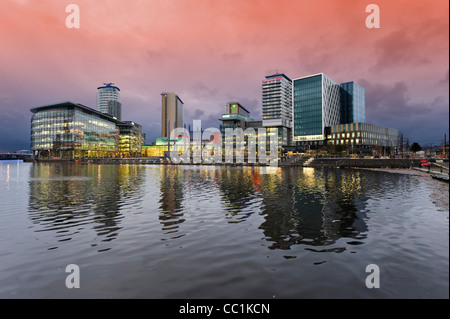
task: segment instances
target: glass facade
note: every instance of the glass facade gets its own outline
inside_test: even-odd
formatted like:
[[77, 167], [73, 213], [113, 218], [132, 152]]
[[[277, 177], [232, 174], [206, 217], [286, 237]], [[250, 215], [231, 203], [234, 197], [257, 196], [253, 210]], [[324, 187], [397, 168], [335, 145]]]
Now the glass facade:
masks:
[[352, 82], [340, 83], [341, 91], [341, 124], [352, 123], [361, 123], [365, 122], [366, 118], [365, 113], [365, 88], [358, 84], [352, 81]]
[[332, 126], [328, 129], [327, 136], [328, 144], [334, 145], [355, 146], [374, 147], [374, 146], [395, 148], [398, 146], [399, 132], [397, 129], [387, 128], [365, 123], [350, 123], [346, 124], [341, 124]]
[[[227, 102], [226, 114], [223, 114], [220, 120], [222, 123], [220, 126], [220, 131], [222, 135], [222, 151], [224, 155], [227, 147], [234, 150], [242, 149], [244, 156], [248, 156], [248, 142], [249, 136], [253, 136], [254, 131], [254, 137], [258, 137], [259, 129], [264, 128], [266, 133], [266, 152], [269, 152], [270, 148], [270, 137], [277, 133], [278, 138], [279, 152], [281, 152], [281, 145], [286, 145], [288, 138], [288, 128], [270, 127], [263, 127], [263, 121], [255, 121], [250, 117], [250, 112], [239, 104], [238, 102]], [[236, 135], [226, 137], [226, 129], [231, 129], [233, 130], [240, 127], [247, 135], [244, 136], [244, 140], [240, 141], [244, 144], [238, 146], [237, 143]], [[237, 152], [233, 151], [233, 155], [237, 155]]]
[[269, 146], [270, 145], [269, 140], [270, 140], [270, 136], [275, 135], [278, 140], [278, 152], [280, 153], [282, 150], [283, 146], [285, 146], [289, 145], [290, 137], [289, 139], [290, 129], [286, 127], [266, 127], [267, 141], [267, 145]]
[[145, 157], [162, 157], [167, 150], [168, 152], [168, 146], [166, 145], [146, 145], [142, 147], [142, 156]]
[[297, 80], [294, 80], [294, 95], [293, 99], [294, 103], [294, 137], [297, 137], [311, 135], [322, 135], [322, 75], [317, 75]]
[[142, 132], [142, 126], [133, 122], [126, 122], [118, 124], [120, 133], [119, 134], [119, 146], [120, 156], [125, 157], [139, 157], [142, 152], [142, 147], [145, 143], [144, 139], [144, 135]]
[[30, 109], [33, 113], [31, 121], [31, 148], [39, 158], [56, 159], [100, 158], [122, 156], [137, 156], [141, 155], [144, 138], [141, 126], [135, 123], [118, 121], [109, 116], [82, 105], [69, 102], [41, 107]]
[[294, 142], [312, 142], [316, 143], [325, 139], [325, 127], [340, 123], [340, 86], [323, 74], [319, 74], [294, 80], [293, 92], [294, 116]]
[[106, 119], [99, 117], [94, 114], [91, 114], [80, 109], [74, 109], [74, 149], [78, 150], [94, 152], [115, 152], [117, 148], [117, 142], [118, 131], [116, 127], [116, 123]]
[[70, 110], [62, 108], [56, 108], [51, 110], [40, 112], [33, 115], [31, 123], [31, 146], [32, 150], [51, 150], [55, 149], [60, 150], [71, 150], [74, 146], [74, 115], [73, 110]]

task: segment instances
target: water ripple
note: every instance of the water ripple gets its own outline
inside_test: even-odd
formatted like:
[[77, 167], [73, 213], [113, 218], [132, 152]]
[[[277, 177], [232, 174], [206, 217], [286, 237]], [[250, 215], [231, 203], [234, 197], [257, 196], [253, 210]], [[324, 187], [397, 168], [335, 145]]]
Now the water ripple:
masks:
[[[413, 176], [346, 169], [280, 168], [273, 174], [262, 174], [258, 168], [151, 165], [147, 166], [30, 164], [19, 166], [0, 167], [0, 297], [71, 297], [64, 285], [64, 265], [72, 263], [80, 265], [84, 282], [79, 296], [100, 296], [162, 298], [269, 298], [336, 297], [340, 298], [407, 297], [448, 297], [448, 211], [443, 211], [431, 202], [429, 184]], [[369, 291], [364, 284], [366, 266], [372, 263], [379, 265], [383, 275], [383, 289]]]

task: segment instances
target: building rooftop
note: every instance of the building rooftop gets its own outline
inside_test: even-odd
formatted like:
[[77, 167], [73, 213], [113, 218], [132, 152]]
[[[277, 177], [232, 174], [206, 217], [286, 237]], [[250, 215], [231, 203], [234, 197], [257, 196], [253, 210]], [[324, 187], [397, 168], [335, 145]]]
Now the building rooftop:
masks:
[[113, 86], [114, 83], [104, 83], [104, 86], [101, 86], [96, 89], [107, 88], [116, 88], [119, 92], [120, 90], [117, 86]]
[[133, 121], [121, 121], [117, 124], [120, 126], [131, 126], [135, 127], [142, 128], [142, 125], [139, 124]]
[[184, 106], [184, 103], [178, 95], [179, 94], [177, 94], [173, 92], [162, 92], [161, 95], [165, 95], [170, 94], [176, 95], [175, 96]]
[[292, 81], [286, 74], [282, 73], [276, 73], [276, 74], [265, 76], [266, 79], [269, 79], [275, 77], [283, 77], [290, 81]]
[[327, 76], [323, 73], [315, 73], [317, 74], [313, 74], [300, 77], [294, 79], [294, 81], [297, 80], [299, 80], [312, 77], [319, 76]]
[[43, 111], [58, 108], [76, 108], [80, 109], [84, 112], [91, 114], [94, 114], [100, 117], [116, 123], [117, 124], [125, 124], [129, 125], [132, 123], [139, 125], [137, 123], [129, 121], [121, 121], [113, 117], [108, 114], [100, 112], [99, 111], [86, 106], [81, 104], [68, 101], [64, 102], [53, 104], [36, 107], [30, 109], [31, 112], [35, 114], [41, 111]]
[[229, 101], [231, 102], [227, 102], [227, 104], [237, 104], [237, 105], [248, 113], [250, 114], [251, 112], [239, 103], [240, 102], [234, 101]]

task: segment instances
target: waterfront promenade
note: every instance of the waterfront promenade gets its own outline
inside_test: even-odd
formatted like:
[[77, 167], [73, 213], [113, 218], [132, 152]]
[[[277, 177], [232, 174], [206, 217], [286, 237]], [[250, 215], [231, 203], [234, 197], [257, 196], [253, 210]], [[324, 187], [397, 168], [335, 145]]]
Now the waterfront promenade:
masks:
[[[292, 156], [279, 159], [279, 167], [293, 167], [297, 166], [304, 167], [332, 167], [345, 168], [349, 167], [364, 168], [420, 168], [422, 159], [384, 158], [326, 158], [310, 157]], [[160, 157], [142, 157], [138, 158], [106, 158], [70, 160], [56, 159], [47, 160], [43, 159], [35, 160], [37, 162], [55, 162], [70, 163], [87, 164], [91, 163], [96, 164], [126, 164], [139, 165], [158, 164], [181, 165], [191, 165], [192, 163], [172, 164], [168, 158]], [[448, 160], [430, 160], [431, 170], [442, 173], [448, 173], [449, 168], [449, 164]], [[196, 165], [239, 166], [267, 166], [267, 164], [255, 163], [226, 163], [225, 161], [222, 163], [209, 164], [203, 163]]]

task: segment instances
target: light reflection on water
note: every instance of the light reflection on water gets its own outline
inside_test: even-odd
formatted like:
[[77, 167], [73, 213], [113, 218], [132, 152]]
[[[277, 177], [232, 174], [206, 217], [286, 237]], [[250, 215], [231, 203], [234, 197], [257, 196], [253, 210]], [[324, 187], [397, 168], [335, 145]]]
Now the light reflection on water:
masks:
[[[427, 186], [417, 178], [405, 175], [355, 170], [300, 168], [278, 168], [276, 174], [263, 174], [257, 167], [223, 168], [207, 166], [60, 165], [56, 164], [0, 163], [0, 297], [37, 297], [96, 297], [101, 296], [120, 297], [177, 298], [181, 297], [220, 298], [270, 298], [274, 295], [289, 298], [332, 297], [448, 297], [448, 212], [439, 211], [429, 198]], [[64, 271], [54, 272], [72, 263], [79, 264], [85, 277], [91, 280], [78, 291], [69, 293], [63, 285]], [[365, 265], [377, 262], [385, 275], [385, 290], [370, 291], [365, 286]], [[29, 281], [14, 281], [20, 272], [31, 272]]]

